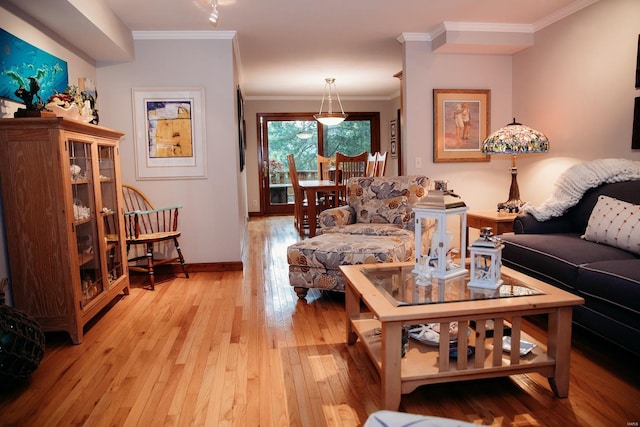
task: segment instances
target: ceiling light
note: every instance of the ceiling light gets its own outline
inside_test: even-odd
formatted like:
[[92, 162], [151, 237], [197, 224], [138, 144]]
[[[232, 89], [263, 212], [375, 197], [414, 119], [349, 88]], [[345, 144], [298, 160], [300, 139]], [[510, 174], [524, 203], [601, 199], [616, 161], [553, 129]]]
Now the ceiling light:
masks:
[[[335, 125], [340, 123], [348, 117], [344, 112], [335, 84], [335, 78], [325, 78], [326, 82], [322, 100], [319, 114], [314, 115], [315, 119], [324, 125]], [[334, 113], [332, 107], [332, 93], [335, 93], [336, 98], [340, 107], [341, 113]], [[328, 111], [325, 113], [322, 112], [326, 97], [328, 104]]]
[[210, 15], [209, 18], [210, 23], [216, 25], [219, 17], [219, 13], [217, 9], [217, 0], [211, 0], [210, 5], [211, 3], [212, 10]]

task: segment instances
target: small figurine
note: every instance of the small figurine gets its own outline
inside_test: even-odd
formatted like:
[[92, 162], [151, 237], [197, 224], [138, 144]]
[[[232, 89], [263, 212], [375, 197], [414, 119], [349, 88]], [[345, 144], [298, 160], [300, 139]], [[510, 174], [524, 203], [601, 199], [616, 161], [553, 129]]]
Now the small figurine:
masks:
[[71, 176], [74, 181], [82, 178], [81, 174], [82, 170], [80, 166], [74, 164], [70, 166], [70, 170]]
[[[38, 93], [40, 89], [40, 86], [36, 79], [32, 77], [29, 77], [29, 91], [21, 85], [14, 93], [18, 98], [22, 99], [25, 104], [27, 110], [34, 110], [36, 111], [44, 109], [44, 104], [41, 98]], [[38, 102], [34, 103], [33, 100], [37, 96]]]

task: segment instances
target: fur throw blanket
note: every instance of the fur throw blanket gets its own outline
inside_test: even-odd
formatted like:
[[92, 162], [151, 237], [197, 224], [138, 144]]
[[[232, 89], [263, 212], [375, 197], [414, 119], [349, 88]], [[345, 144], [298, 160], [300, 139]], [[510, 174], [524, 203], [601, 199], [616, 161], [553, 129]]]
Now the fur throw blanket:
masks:
[[577, 204], [588, 189], [593, 188], [605, 183], [612, 183], [640, 179], [640, 162], [626, 159], [600, 159], [594, 161], [573, 165], [560, 175], [549, 198], [538, 207], [525, 205], [522, 211], [533, 215], [536, 220], [545, 221], [551, 218], [560, 216], [573, 206]]

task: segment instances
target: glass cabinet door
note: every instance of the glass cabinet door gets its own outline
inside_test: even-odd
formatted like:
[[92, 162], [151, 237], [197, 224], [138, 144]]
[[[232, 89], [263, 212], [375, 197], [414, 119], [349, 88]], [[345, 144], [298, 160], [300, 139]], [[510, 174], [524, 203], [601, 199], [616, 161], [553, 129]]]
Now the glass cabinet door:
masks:
[[73, 203], [74, 225], [76, 236], [80, 280], [83, 306], [104, 291], [102, 268], [100, 260], [98, 234], [96, 216], [96, 209], [93, 173], [91, 144], [79, 141], [69, 141], [69, 158]]
[[105, 246], [104, 250], [105, 270], [107, 274], [106, 279], [109, 285], [125, 274], [124, 265], [122, 257], [122, 246], [123, 242], [120, 239], [120, 233], [119, 210], [117, 193], [118, 189], [116, 180], [115, 157], [115, 147], [108, 145], [98, 145], [98, 156], [101, 202], [101, 214], [103, 225]]

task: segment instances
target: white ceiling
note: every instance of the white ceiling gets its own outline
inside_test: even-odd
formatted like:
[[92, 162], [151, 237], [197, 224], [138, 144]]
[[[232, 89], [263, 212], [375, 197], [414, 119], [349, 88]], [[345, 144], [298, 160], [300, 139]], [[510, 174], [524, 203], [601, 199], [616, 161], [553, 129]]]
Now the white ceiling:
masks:
[[[462, 30], [482, 27], [482, 31], [502, 31], [506, 29], [531, 33], [598, 0], [394, 0], [218, 0], [220, 19], [214, 27], [207, 21], [211, 8], [208, 0], [101, 0], [131, 31], [235, 31], [240, 52], [242, 85], [246, 97], [318, 97], [324, 89], [324, 77], [335, 77], [339, 94], [343, 98], [388, 98], [397, 95], [400, 83], [392, 76], [402, 69], [402, 46], [398, 39], [402, 34], [418, 33], [427, 39], [435, 38], [447, 21]], [[64, 35], [72, 43], [83, 34], [69, 35], [75, 26], [74, 19], [59, 19], [51, 8], [65, 14], [68, 8], [75, 12], [74, 0], [9, 0], [17, 7], [34, 16], [54, 31]], [[86, 53], [101, 61], [97, 48]], [[493, 48], [484, 52], [499, 52]]]

